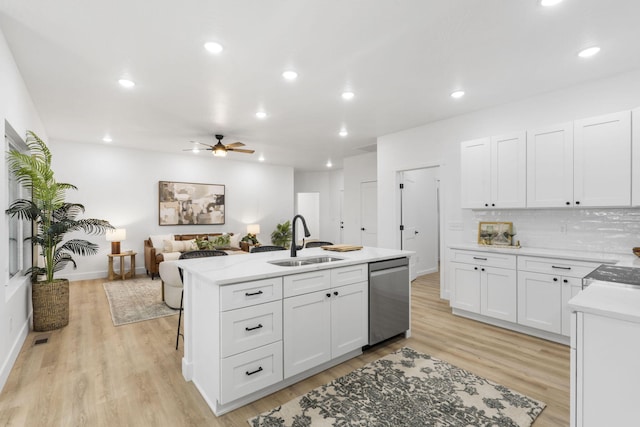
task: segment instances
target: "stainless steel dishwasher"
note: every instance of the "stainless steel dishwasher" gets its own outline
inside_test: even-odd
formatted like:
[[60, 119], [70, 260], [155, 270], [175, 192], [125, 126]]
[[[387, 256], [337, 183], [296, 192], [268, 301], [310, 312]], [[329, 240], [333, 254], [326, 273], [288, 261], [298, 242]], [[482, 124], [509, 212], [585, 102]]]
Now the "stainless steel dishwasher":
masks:
[[410, 295], [409, 262], [408, 257], [369, 263], [369, 345], [373, 345], [410, 329]]

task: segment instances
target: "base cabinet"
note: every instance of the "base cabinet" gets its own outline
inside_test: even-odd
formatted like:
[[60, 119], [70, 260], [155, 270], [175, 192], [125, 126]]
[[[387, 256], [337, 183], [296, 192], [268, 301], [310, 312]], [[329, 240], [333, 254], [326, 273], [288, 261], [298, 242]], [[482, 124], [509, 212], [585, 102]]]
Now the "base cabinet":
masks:
[[[362, 270], [358, 265], [358, 270], [348, 267], [332, 270], [331, 279], [326, 279], [323, 290], [285, 298], [283, 304], [284, 378], [288, 378], [362, 347], [368, 343], [368, 271], [365, 264]], [[289, 294], [285, 288], [285, 295]]]
[[562, 307], [562, 290], [559, 278], [552, 275], [528, 272], [518, 272], [518, 316], [517, 320], [519, 324], [558, 334], [562, 331], [561, 321], [562, 317], [561, 311]]

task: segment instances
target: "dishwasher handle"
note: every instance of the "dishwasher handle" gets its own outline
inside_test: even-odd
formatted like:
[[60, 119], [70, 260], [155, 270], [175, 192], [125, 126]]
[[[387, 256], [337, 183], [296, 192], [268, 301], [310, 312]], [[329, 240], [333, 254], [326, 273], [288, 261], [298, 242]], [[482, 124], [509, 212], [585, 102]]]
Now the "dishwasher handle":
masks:
[[408, 266], [409, 262], [408, 258], [402, 257], [404, 258], [399, 258], [369, 263], [369, 272], [372, 273], [376, 271], [386, 270], [398, 267]]
[[382, 275], [386, 275], [392, 273], [405, 271], [409, 268], [406, 266], [402, 266], [400, 267], [396, 267], [389, 269], [380, 270], [373, 272], [370, 273], [369, 277], [372, 278]]

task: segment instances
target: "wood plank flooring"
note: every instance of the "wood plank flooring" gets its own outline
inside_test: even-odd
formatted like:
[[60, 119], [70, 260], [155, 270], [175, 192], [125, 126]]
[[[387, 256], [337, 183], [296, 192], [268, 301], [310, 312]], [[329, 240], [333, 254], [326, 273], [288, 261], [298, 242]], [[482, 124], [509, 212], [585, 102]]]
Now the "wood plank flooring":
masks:
[[566, 346], [527, 336], [452, 315], [447, 301], [439, 299], [439, 277], [437, 273], [420, 277], [412, 283], [412, 338], [396, 338], [367, 350], [363, 355], [220, 417], [213, 415], [193, 384], [185, 382], [181, 373], [182, 343], [179, 351], [174, 350], [177, 315], [118, 327], [113, 326], [101, 280], [73, 282], [70, 287], [71, 309], [69, 327], [51, 333], [49, 343], [33, 347], [34, 338], [43, 334], [31, 332], [22, 350], [0, 398], [0, 426], [247, 426], [246, 419], [278, 405], [404, 346], [408, 346], [468, 370], [547, 403], [547, 407], [534, 423], [535, 427], [569, 425], [569, 350]]

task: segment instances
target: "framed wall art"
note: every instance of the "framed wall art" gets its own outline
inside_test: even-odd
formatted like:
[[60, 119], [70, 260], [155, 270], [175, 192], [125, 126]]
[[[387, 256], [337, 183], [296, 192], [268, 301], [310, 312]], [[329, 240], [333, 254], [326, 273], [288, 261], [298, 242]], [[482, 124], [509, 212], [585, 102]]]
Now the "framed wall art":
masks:
[[225, 185], [159, 181], [159, 225], [214, 225], [225, 224]]
[[513, 236], [515, 235], [513, 232], [513, 226], [512, 222], [480, 222], [478, 230], [478, 244], [482, 245], [501, 246], [512, 246]]

